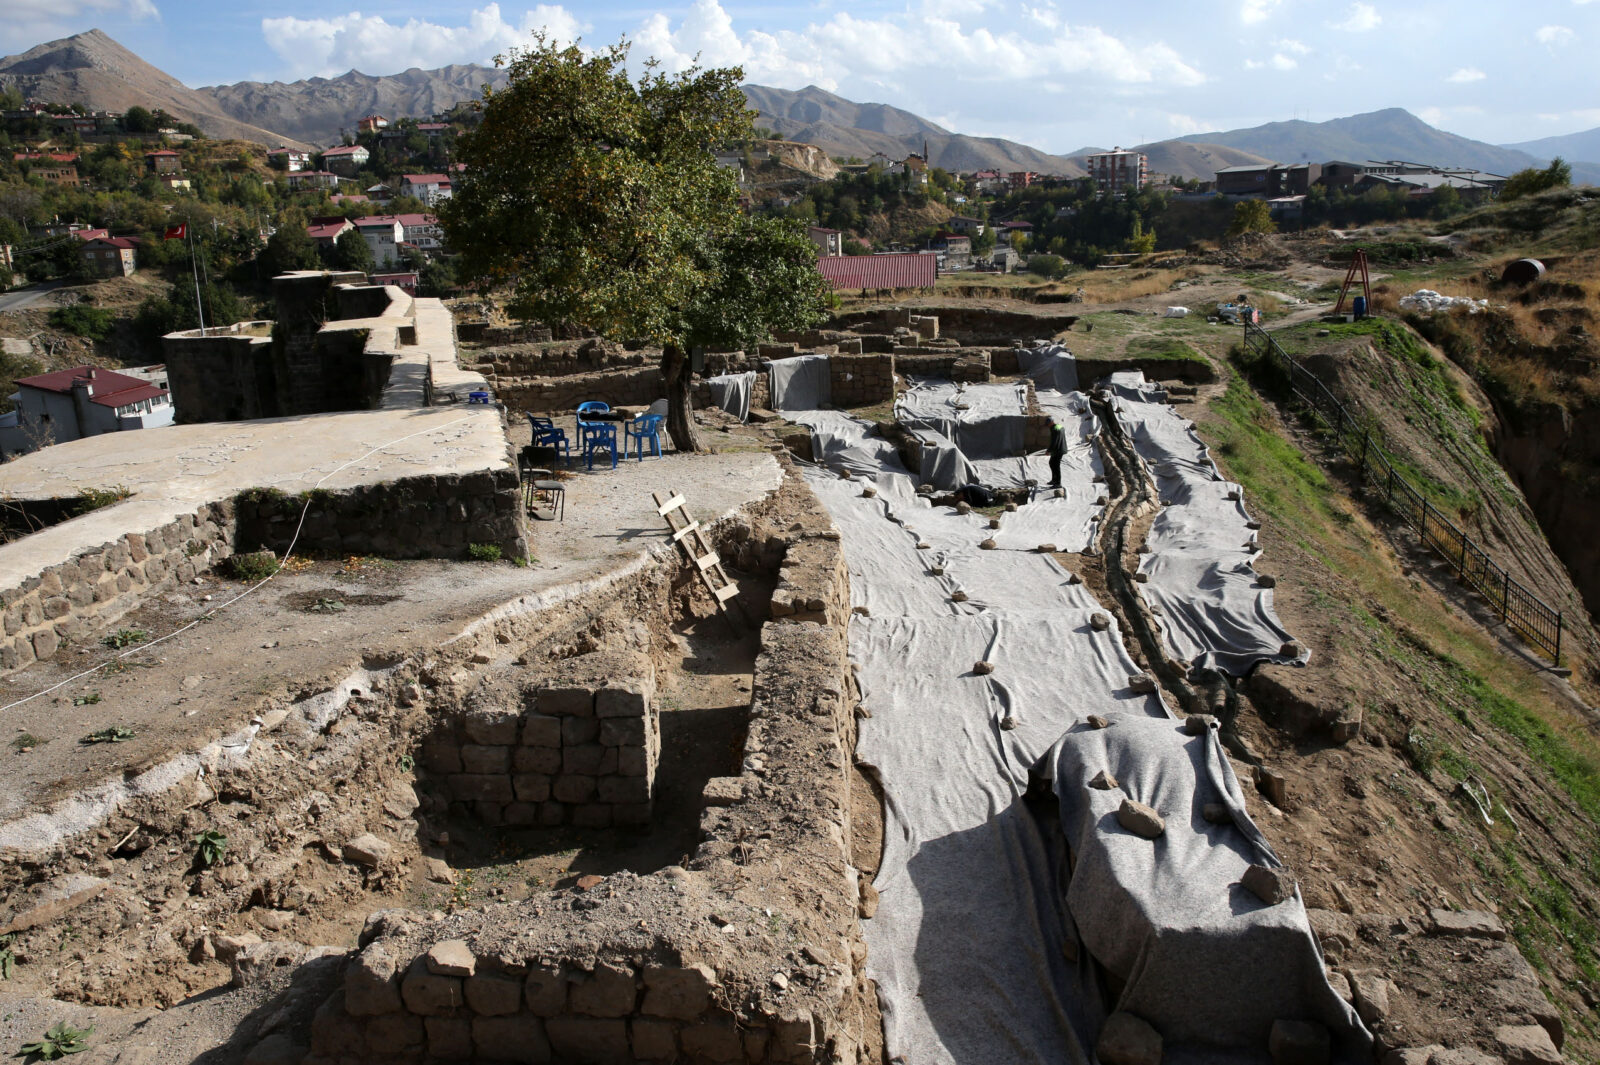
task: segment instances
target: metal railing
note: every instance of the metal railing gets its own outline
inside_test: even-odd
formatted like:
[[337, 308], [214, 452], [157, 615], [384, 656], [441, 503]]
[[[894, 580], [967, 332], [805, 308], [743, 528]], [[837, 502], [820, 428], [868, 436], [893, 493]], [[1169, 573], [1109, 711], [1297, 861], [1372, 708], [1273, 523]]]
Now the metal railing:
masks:
[[1327, 423], [1357, 466], [1370, 491], [1381, 495], [1385, 503], [1456, 570], [1459, 579], [1479, 592], [1510, 629], [1549, 657], [1559, 667], [1562, 637], [1562, 615], [1515, 579], [1463, 530], [1444, 515], [1398, 470], [1373, 437], [1372, 430], [1312, 372], [1286, 352], [1270, 334], [1248, 321], [1244, 326], [1244, 347], [1253, 356], [1271, 358], [1287, 375], [1292, 391]]

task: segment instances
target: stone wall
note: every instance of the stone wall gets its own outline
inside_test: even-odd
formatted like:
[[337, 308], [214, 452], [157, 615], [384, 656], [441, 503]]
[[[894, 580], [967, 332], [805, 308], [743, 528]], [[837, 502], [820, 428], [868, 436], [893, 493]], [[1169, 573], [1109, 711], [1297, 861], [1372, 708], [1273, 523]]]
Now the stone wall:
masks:
[[[601, 400], [615, 407], [645, 407], [666, 396], [665, 382], [658, 368], [651, 365], [629, 370], [617, 370], [532, 379], [501, 380], [496, 387], [496, 396], [509, 410], [534, 413], [574, 411], [580, 402]], [[770, 405], [769, 381], [766, 374], [758, 372], [752, 391], [752, 407], [763, 408]], [[710, 388], [703, 378], [696, 377], [691, 392], [695, 409], [704, 409], [713, 406]]]
[[896, 357], [892, 354], [836, 354], [829, 357], [831, 404], [837, 408], [860, 407], [892, 403], [895, 396]]
[[212, 327], [202, 337], [198, 331], [171, 334], [163, 339], [163, 351], [176, 421], [183, 424], [278, 417], [277, 395], [273, 386], [272, 342], [270, 331], [272, 322], [236, 323], [221, 331]]
[[202, 505], [197, 511], [141, 533], [128, 533], [99, 548], [74, 555], [70, 560], [47, 568], [13, 588], [0, 590], [0, 602], [4, 603], [4, 639], [0, 641], [0, 669], [11, 671], [54, 654], [63, 641], [75, 640], [108, 627], [148, 597], [193, 579], [198, 573], [231, 554], [234, 529], [232, 504]]
[[[937, 318], [937, 332], [922, 335], [956, 337], [965, 345], [976, 346], [1008, 345], [1013, 341], [1052, 337], [1068, 329], [1077, 319], [1077, 315], [1067, 315], [994, 310], [975, 307], [942, 306], [934, 308], [919, 308], [915, 318]], [[899, 328], [911, 328], [913, 312], [910, 308], [885, 308], [838, 315], [829, 323], [832, 328], [858, 332], [867, 330], [892, 333]]]
[[991, 379], [991, 367], [988, 352], [969, 349], [954, 349], [930, 353], [908, 353], [903, 350], [896, 351], [896, 367], [901, 374], [952, 380], [960, 382], [985, 382]]
[[332, 555], [372, 554], [390, 558], [465, 557], [470, 544], [498, 545], [506, 557], [521, 558], [528, 552], [521, 518], [521, 490], [515, 468], [493, 472], [414, 478], [338, 491], [319, 490], [311, 494], [303, 526], [299, 524], [307, 499], [270, 490], [254, 490], [241, 494], [236, 501], [238, 551], [285, 550], [300, 525], [299, 552]]
[[[849, 612], [847, 574], [832, 523], [790, 469], [784, 491], [804, 495], [809, 504], [782, 517], [783, 570], [775, 603], [805, 604], [763, 625], [741, 773], [707, 784], [700, 844], [689, 861], [645, 877], [624, 871], [588, 885], [434, 920], [420, 912], [386, 910], [370, 919], [334, 993], [316, 1013], [306, 1065], [355, 1062], [487, 1061], [544, 1062], [833, 1063], [857, 1065], [877, 1025], [860, 937], [858, 878], [850, 863], [851, 779], [855, 718], [844, 635]], [[771, 540], [743, 520], [716, 533], [717, 549], [727, 557], [765, 556]], [[590, 655], [552, 663], [569, 669]]]
[[421, 761], [457, 812], [469, 812], [488, 825], [556, 825], [571, 823], [587, 827], [646, 824], [650, 820], [660, 748], [659, 715], [654, 704], [655, 672], [649, 656], [631, 651], [598, 651], [559, 662], [560, 669], [546, 676], [525, 678], [512, 693], [491, 688], [474, 697], [465, 714], [450, 718], [421, 745]]

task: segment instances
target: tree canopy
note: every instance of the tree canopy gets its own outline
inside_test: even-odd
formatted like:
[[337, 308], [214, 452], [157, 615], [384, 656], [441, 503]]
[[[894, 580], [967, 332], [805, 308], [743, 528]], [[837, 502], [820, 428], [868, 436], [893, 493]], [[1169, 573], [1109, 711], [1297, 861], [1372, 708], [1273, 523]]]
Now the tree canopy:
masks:
[[1501, 190], [1500, 200], [1509, 201], [1554, 188], [1565, 187], [1571, 185], [1571, 166], [1560, 157], [1556, 157], [1544, 169], [1532, 168], [1525, 169], [1510, 176]]
[[1277, 226], [1271, 217], [1269, 205], [1263, 200], [1257, 199], [1246, 199], [1238, 202], [1235, 206], [1232, 221], [1227, 231], [1229, 238], [1253, 232], [1270, 233], [1277, 231]]
[[689, 353], [695, 346], [749, 346], [776, 329], [801, 328], [821, 319], [826, 292], [812, 247], [796, 222], [752, 219], [741, 213], [735, 177], [715, 165], [712, 150], [752, 135], [738, 68], [694, 69], [670, 76], [648, 62], [637, 82], [628, 74], [626, 42], [589, 55], [574, 47], [561, 48], [538, 35], [530, 49], [510, 54], [506, 88], [485, 90], [480, 126], [459, 138], [458, 157], [467, 166], [451, 200], [438, 211], [451, 246], [460, 252], [461, 281], [482, 287], [511, 286], [510, 312], [523, 319], [584, 326], [613, 338], [645, 338], [661, 345], [669, 402], [669, 431], [680, 450], [697, 448], [689, 406]]

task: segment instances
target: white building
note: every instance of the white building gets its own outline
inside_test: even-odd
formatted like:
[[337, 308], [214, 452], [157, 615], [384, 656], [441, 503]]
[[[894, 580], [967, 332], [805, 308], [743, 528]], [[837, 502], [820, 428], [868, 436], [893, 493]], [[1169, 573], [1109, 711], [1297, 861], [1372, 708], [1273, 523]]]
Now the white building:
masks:
[[395, 215], [358, 217], [353, 223], [367, 243], [378, 266], [385, 267], [394, 265], [400, 258], [399, 246], [405, 239], [403, 225]]

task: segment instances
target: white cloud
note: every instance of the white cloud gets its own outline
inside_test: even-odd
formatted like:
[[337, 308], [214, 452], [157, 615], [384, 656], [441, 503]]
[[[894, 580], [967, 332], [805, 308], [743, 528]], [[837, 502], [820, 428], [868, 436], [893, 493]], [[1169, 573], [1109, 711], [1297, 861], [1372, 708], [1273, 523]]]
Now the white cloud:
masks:
[[1327, 23], [1330, 28], [1356, 33], [1373, 30], [1383, 21], [1373, 4], [1357, 2], [1352, 4], [1343, 21]]
[[1456, 70], [1445, 79], [1448, 82], [1461, 84], [1474, 82], [1486, 79], [1486, 74], [1482, 70], [1472, 67], [1464, 67]]
[[1312, 50], [1309, 46], [1298, 40], [1285, 38], [1273, 41], [1273, 47], [1281, 51], [1303, 56], [1310, 54]]
[[1265, 21], [1282, 2], [1282, 0], [1243, 0], [1240, 11], [1240, 20], [1247, 24], [1253, 24]]
[[1275, 53], [1270, 61], [1273, 68], [1280, 71], [1289, 71], [1295, 69], [1299, 64], [1293, 59], [1280, 53]]
[[1180, 113], [1170, 113], [1165, 116], [1168, 125], [1174, 135], [1179, 136], [1209, 131], [1215, 128], [1214, 124]]
[[1577, 36], [1571, 28], [1559, 25], [1546, 25], [1539, 28], [1534, 34], [1536, 41], [1552, 49], [1570, 44]]
[[402, 24], [391, 23], [381, 16], [364, 16], [358, 12], [324, 18], [279, 17], [262, 19], [263, 38], [287, 65], [290, 77], [331, 76], [356, 68], [371, 74], [390, 74], [412, 67], [432, 68], [455, 63], [484, 63], [511, 48], [528, 46], [533, 32], [542, 29], [558, 42], [575, 41], [584, 27], [565, 7], [540, 5], [526, 11], [519, 23], [506, 22], [497, 3], [491, 3], [471, 12], [464, 26], [444, 26], [413, 18]]
[[79, 32], [100, 21], [122, 17], [137, 20], [161, 18], [154, 0], [3, 0], [4, 18], [0, 20], [0, 42], [8, 48], [14, 46], [23, 49], [75, 32]]

